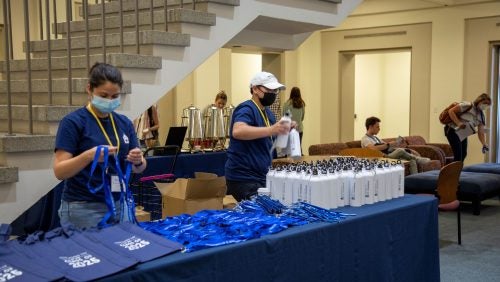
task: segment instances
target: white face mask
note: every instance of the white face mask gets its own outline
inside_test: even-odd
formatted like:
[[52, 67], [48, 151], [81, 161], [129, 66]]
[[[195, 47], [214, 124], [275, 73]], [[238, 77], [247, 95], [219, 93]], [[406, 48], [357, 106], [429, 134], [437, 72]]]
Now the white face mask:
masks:
[[483, 111], [487, 110], [488, 109], [490, 105], [486, 104], [481, 104], [477, 107]]

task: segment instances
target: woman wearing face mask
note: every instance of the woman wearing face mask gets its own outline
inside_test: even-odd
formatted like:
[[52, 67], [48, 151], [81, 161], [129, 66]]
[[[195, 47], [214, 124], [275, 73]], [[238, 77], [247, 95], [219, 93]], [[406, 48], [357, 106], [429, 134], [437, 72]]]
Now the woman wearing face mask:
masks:
[[[119, 161], [121, 169], [124, 173], [128, 161], [132, 164], [132, 172], [141, 173], [146, 167], [146, 162], [142, 155], [132, 122], [125, 116], [114, 112], [120, 105], [120, 93], [123, 82], [121, 74], [114, 66], [102, 63], [97, 63], [90, 69], [88, 83], [86, 89], [90, 102], [85, 106], [69, 114], [60, 122], [56, 138], [53, 168], [55, 176], [59, 179], [65, 181], [59, 213], [61, 224], [70, 223], [78, 227], [89, 227], [96, 226], [108, 212], [103, 189], [95, 193], [90, 192], [89, 187], [99, 187], [103, 182], [101, 167], [97, 166], [95, 170], [91, 175], [91, 167], [98, 145], [107, 146], [109, 152], [107, 177], [113, 178], [117, 174], [115, 158]], [[119, 198], [119, 193], [113, 192], [117, 214], [111, 221], [120, 219]], [[99, 162], [103, 163], [103, 152], [101, 151]]]
[[452, 122], [451, 122], [445, 126], [444, 131], [454, 154], [454, 161], [464, 161], [467, 155], [467, 137], [476, 133], [480, 142], [483, 145], [482, 150], [483, 154], [490, 150], [485, 140], [484, 128], [485, 124], [485, 116], [484, 111], [488, 109], [491, 105], [491, 99], [487, 94], [483, 93], [476, 98], [473, 103], [466, 102], [462, 102], [451, 108], [448, 112]]
[[227, 194], [232, 195], [238, 201], [249, 198], [257, 193], [258, 188], [266, 186], [266, 175], [271, 164], [272, 160], [272, 146], [275, 135], [285, 134], [290, 130], [290, 126], [281, 122], [276, 123], [274, 116], [268, 107], [273, 103], [279, 91], [286, 87], [279, 82], [273, 74], [266, 72], [258, 72], [250, 82], [250, 87], [251, 99], [244, 102], [237, 106], [233, 112], [230, 128], [230, 141], [227, 153], [227, 161], [225, 167], [225, 175], [227, 183]]

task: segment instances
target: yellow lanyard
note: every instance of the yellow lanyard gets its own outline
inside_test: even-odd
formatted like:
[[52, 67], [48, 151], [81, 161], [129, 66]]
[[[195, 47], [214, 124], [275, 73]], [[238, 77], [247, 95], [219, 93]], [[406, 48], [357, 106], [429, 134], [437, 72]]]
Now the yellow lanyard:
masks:
[[[97, 122], [101, 130], [110, 146], [114, 146], [113, 145], [107, 133], [102, 124], [90, 105], [89, 103], [87, 106], [87, 108], [89, 111], [93, 116]], [[117, 152], [119, 152], [120, 146], [120, 142], [116, 128], [112, 114], [113, 113], [109, 113], [110, 117], [116, 140], [117, 140]]]
[[268, 117], [267, 119], [267, 115], [264, 114], [265, 109], [263, 110], [260, 109], [256, 102], [252, 99], [251, 100], [255, 105], [259, 111], [267, 127], [270, 127], [270, 123]]

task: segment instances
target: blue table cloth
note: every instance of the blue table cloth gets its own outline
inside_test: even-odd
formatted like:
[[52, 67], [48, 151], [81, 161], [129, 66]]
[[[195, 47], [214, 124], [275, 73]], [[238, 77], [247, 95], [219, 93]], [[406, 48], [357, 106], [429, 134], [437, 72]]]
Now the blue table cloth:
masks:
[[[224, 168], [227, 157], [226, 151], [220, 152], [192, 153], [183, 153], [179, 154], [173, 172], [177, 178], [190, 178], [194, 177], [194, 172], [207, 172], [214, 173], [220, 176], [224, 176]], [[147, 157], [147, 167], [142, 176], [158, 175], [159, 174], [171, 173], [172, 163], [173, 165], [174, 156], [153, 156], [151, 157]]]
[[345, 212], [358, 214], [337, 224], [317, 223], [291, 228], [280, 233], [241, 243], [197, 251], [192, 253], [178, 253], [139, 265], [127, 271], [102, 279], [106, 281], [335, 281], [440, 281], [437, 209], [437, 201], [434, 197], [411, 195], [405, 195], [404, 197], [357, 208], [348, 207], [336, 209]]

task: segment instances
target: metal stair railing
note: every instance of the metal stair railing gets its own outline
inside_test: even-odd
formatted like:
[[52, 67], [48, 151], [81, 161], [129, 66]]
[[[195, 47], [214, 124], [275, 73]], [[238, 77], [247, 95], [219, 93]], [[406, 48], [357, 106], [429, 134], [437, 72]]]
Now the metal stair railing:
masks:
[[[63, 3], [65, 7], [66, 31], [67, 51], [68, 105], [73, 106], [73, 83], [72, 50], [71, 21], [74, 21], [73, 16], [74, 7], [76, 7], [76, 0], [44, 0], [44, 6], [41, 0], [35, 1], [23, 0], [24, 20], [24, 48], [26, 64], [28, 107], [29, 134], [33, 136], [33, 106], [31, 52], [31, 41], [36, 40], [47, 40], [47, 93], [50, 106], [54, 105], [53, 98], [52, 41], [59, 38], [57, 5]], [[12, 11], [11, 0], [2, 0], [4, 24], [4, 46], [5, 50], [3, 76], [6, 85], [8, 130], [7, 136], [15, 135], [13, 128], [13, 117], [11, 64], [14, 60], [12, 25]], [[85, 24], [85, 46], [86, 66], [87, 74], [90, 68], [89, 17], [89, 0], [82, 0], [82, 13]], [[102, 54], [103, 62], [107, 61], [106, 38], [106, 0], [95, 0], [95, 5], [101, 5], [101, 18]], [[124, 47], [123, 0], [108, 0], [107, 2], [118, 2], [119, 6], [118, 16], [119, 20], [120, 52], [124, 54]], [[136, 53], [140, 54], [139, 4], [139, 0], [135, 0], [135, 19]], [[39, 33], [30, 33], [30, 13], [30, 9], [38, 9], [37, 13], [39, 29]], [[154, 31], [154, 9], [159, 7], [154, 7], [154, 0], [149, 0], [150, 29]], [[163, 1], [163, 10], [165, 17], [165, 31], [168, 31], [168, 0]], [[184, 0], [174, 1], [180, 8], [184, 8]], [[196, 9], [196, 0], [191, 0], [192, 10]], [[32, 34], [38, 34], [38, 38], [32, 38]], [[20, 56], [16, 52], [16, 58]], [[15, 30], [20, 30], [17, 26]], [[38, 5], [30, 5], [38, 3]]]

